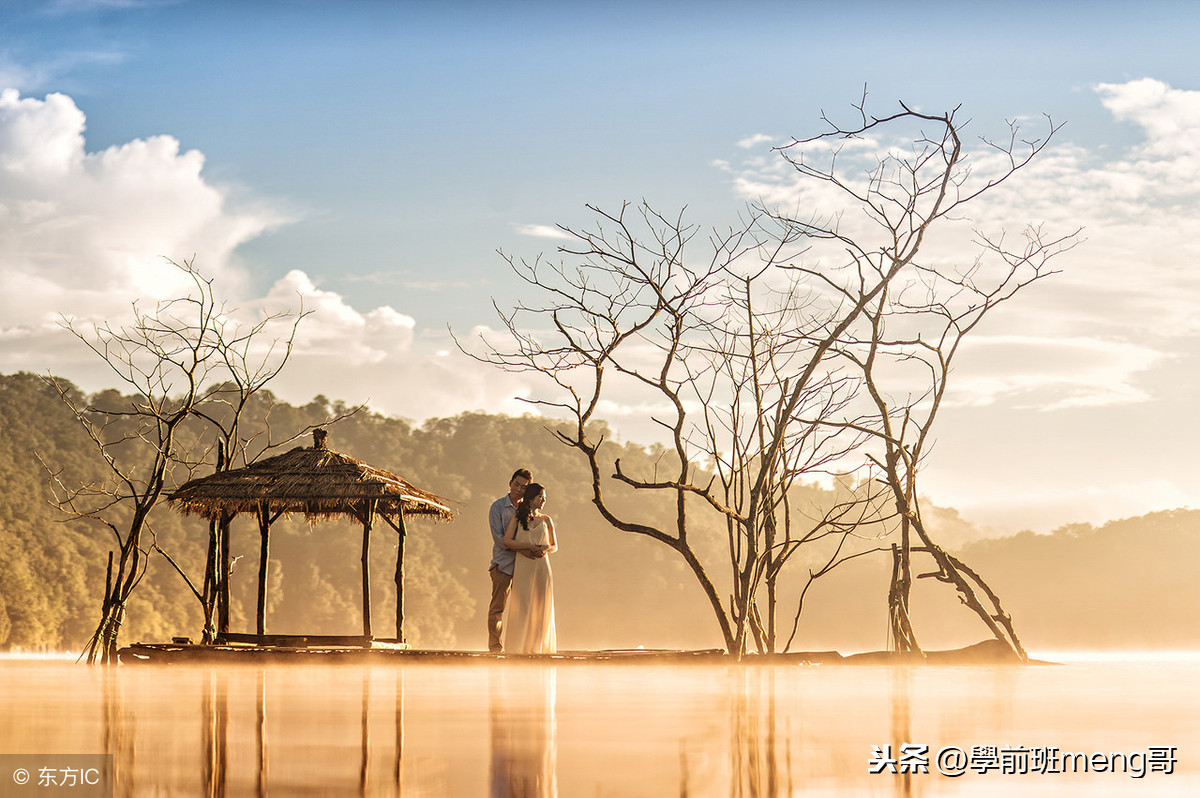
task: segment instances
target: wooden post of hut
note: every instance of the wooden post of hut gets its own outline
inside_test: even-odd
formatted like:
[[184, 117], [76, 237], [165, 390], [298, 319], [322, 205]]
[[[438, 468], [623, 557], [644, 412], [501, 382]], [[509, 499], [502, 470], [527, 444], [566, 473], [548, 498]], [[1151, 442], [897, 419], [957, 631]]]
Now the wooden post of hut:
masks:
[[403, 588], [404, 566], [404, 551], [406, 535], [405, 518], [403, 507], [397, 512], [396, 529], [398, 536], [396, 564], [394, 578], [396, 589], [396, 615], [395, 620], [396, 640], [401, 643], [405, 642], [403, 632], [404, 610], [404, 592]]
[[363, 629], [363, 636], [370, 639], [372, 635], [369, 556], [370, 546], [370, 536], [376, 504], [374, 500], [367, 499], [363, 504], [363, 530], [361, 564], [362, 575]]
[[266, 603], [266, 594], [268, 574], [269, 552], [269, 540], [270, 524], [269, 509], [266, 502], [260, 502], [257, 512], [260, 534], [260, 557], [257, 600], [257, 635], [265, 635]]
[[[209, 519], [209, 542], [206, 563], [203, 598], [205, 621], [202, 637], [202, 642], [211, 644], [222, 631], [221, 622], [222, 571], [220, 565], [220, 560], [222, 547], [221, 538], [222, 531], [219, 516], [214, 516]], [[227, 462], [225, 440], [220, 438], [217, 443], [217, 459], [215, 474], [225, 470]]]
[[233, 515], [226, 513], [221, 513], [219, 524], [220, 546], [218, 572], [219, 570], [218, 609], [218, 636], [223, 635], [229, 632], [230, 615], [230, 597], [229, 584], [231, 568], [230, 529]]

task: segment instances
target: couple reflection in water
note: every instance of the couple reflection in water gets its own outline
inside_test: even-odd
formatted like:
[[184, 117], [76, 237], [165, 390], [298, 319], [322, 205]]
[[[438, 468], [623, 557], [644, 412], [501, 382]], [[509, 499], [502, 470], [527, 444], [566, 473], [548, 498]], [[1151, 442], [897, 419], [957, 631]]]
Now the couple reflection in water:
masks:
[[555, 798], [558, 794], [557, 773], [556, 666], [522, 666], [495, 668], [489, 674], [491, 751], [489, 774], [489, 795], [493, 798]]
[[510, 479], [508, 493], [493, 503], [489, 512], [489, 525], [493, 541], [493, 553], [490, 569], [492, 593], [488, 616], [489, 651], [493, 653], [528, 654], [554, 654], [557, 650], [552, 573], [548, 557], [558, 549], [553, 519], [542, 511], [547, 499], [545, 487], [534, 482], [529, 469], [518, 469]]

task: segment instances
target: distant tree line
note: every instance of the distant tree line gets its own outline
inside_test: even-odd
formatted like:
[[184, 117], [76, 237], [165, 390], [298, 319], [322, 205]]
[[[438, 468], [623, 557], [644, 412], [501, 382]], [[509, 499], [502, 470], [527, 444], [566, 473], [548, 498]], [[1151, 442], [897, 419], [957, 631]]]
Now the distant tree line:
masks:
[[[406, 628], [410, 642], [425, 647], [483, 648], [490, 540], [486, 531], [486, 507], [505, 490], [505, 480], [515, 467], [528, 466], [549, 489], [551, 511], [562, 530], [562, 551], [555, 557], [556, 593], [563, 647], [719, 647], [723, 640], [687, 567], [651, 541], [617, 532], [595, 512], [587, 465], [553, 438], [558, 423], [539, 418], [470, 413], [420, 424], [363, 411], [331, 425], [329, 447], [401, 475], [458, 503], [459, 518], [451, 524], [414, 523], [406, 556]], [[1200, 646], [1200, 596], [1192, 587], [1191, 565], [1200, 557], [1200, 511], [1175, 510], [1093, 527], [1077, 524], [1054, 532], [987, 539], [950, 509], [926, 509], [926, 521], [949, 548], [969, 559], [1004, 596], [1031, 649]], [[93, 522], [69, 520], [53, 503], [44, 460], [79, 482], [100, 480], [105, 474], [89, 442], [53, 387], [37, 375], [17, 373], [0, 378], [0, 649], [79, 651], [94, 629], [112, 536]], [[308, 525], [295, 519], [279, 523], [272, 541], [272, 601], [268, 632], [354, 634], [360, 629], [359, 529], [352, 523]], [[812, 587], [792, 650], [882, 648], [887, 635], [886, 560], [856, 562]], [[152, 552], [144, 579], [130, 599], [124, 640], [166, 640], [176, 636], [198, 637], [204, 623], [200, 607], [172, 566]], [[271, 428], [279, 439], [348, 410], [322, 396], [303, 406], [289, 405], [264, 391], [247, 406], [244, 423], [251, 429]], [[150, 519], [158, 545], [190, 573], [202, 573], [208, 535], [206, 524], [162, 505]], [[232, 629], [247, 631], [253, 626], [258, 536], [252, 524], [233, 522]], [[933, 647], [975, 641], [980, 630], [932, 599], [921, 630]], [[621, 445], [622, 462], [648, 471], [666, 454], [660, 446]], [[818, 508], [834, 500], [837, 492], [803, 484], [796, 488], [796, 505]], [[696, 546], [725, 546], [725, 530], [696, 528]], [[85, 396], [72, 387], [79, 402], [119, 404], [128, 399], [112, 391]], [[386, 574], [390, 542], [378, 535], [375, 573]], [[673, 508], [642, 505], [644, 515], [669, 520]], [[381, 588], [376, 611], [386, 616], [391, 593]], [[615, 494], [614, 501], [634, 502], [633, 495]], [[918, 583], [912, 601], [927, 600]]]

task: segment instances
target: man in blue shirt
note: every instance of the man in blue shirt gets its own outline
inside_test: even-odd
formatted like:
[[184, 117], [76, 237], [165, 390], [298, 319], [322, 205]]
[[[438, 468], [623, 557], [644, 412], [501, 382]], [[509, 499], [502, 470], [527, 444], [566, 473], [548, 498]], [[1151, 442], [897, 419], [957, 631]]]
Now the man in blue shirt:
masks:
[[[487, 617], [489, 652], [501, 653], [502, 619], [512, 580], [517, 552], [504, 546], [503, 539], [508, 523], [515, 514], [517, 505], [523, 496], [527, 485], [533, 480], [530, 470], [522, 468], [514, 472], [509, 483], [509, 492], [491, 505], [489, 512], [489, 524], [493, 542], [493, 552], [489, 570], [492, 584], [492, 594]], [[526, 557], [534, 555], [522, 552]]]

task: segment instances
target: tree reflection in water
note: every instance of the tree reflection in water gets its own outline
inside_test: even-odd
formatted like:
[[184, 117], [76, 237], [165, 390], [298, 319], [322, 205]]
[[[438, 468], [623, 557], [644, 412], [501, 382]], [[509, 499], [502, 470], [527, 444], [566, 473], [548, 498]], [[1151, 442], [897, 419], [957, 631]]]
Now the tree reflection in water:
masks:
[[[178, 696], [181, 703], [200, 701], [198, 783], [205, 796], [286, 794], [296, 787], [363, 795], [403, 795], [405, 786], [405, 678], [417, 678], [414, 722], [418, 729], [413, 789], [450, 785], [431, 768], [429, 733], [438, 724], [451, 731], [486, 712], [486, 739], [458, 737], [460, 761], [470, 761], [472, 749], [488, 753], [486, 776], [492, 798], [556, 798], [559, 791], [559, 666], [509, 662], [480, 669], [463, 668], [450, 680], [464, 691], [459, 701], [438, 690], [429, 694], [428, 673], [405, 669], [322, 670], [314, 683], [284, 668], [210, 669], [195, 673], [197, 692]], [[793, 795], [815, 774], [798, 759], [829, 707], [800, 705], [786, 687], [797, 674], [774, 667], [741, 666], [711, 671], [613, 670], [597, 695], [582, 689], [584, 669], [569, 670], [566, 721], [575, 747], [567, 750], [601, 769], [594, 773], [643, 795], [666, 787], [680, 796], [730, 795], [740, 798]], [[156, 712], [128, 681], [113, 673], [104, 681], [104, 749], [114, 755], [115, 795], [138, 795], [138, 711], [147, 713], [141, 753], [158, 749]], [[896, 748], [910, 739], [908, 669], [895, 669], [891, 686], [891, 737]], [[643, 741], [638, 757], [614, 772], [591, 760], [589, 747], [614, 736]], [[145, 772], [187, 779], [177, 768], [157, 761], [139, 763]], [[895, 780], [896, 795], [913, 795], [910, 775]], [[663, 745], [678, 749], [677, 769], [662, 759]], [[177, 718], [170, 721], [174, 739], [188, 736]], [[567, 773], [569, 784], [588, 778], [582, 773]], [[814, 726], [805, 733], [801, 719], [812, 715]], [[626, 695], [615, 703], [604, 688]]]
[[110, 774], [115, 796], [128, 796], [134, 794], [134, 774], [136, 770], [135, 745], [136, 741], [136, 723], [131, 711], [126, 706], [124, 700], [125, 683], [113, 668], [105, 668], [102, 677], [102, 750], [113, 755], [113, 773]]
[[[896, 665], [891, 668], [891, 695], [892, 699], [891, 726], [892, 750], [898, 752], [905, 745], [913, 741], [910, 710], [911, 667], [907, 665]], [[912, 772], [906, 770], [897, 776], [899, 782], [897, 786], [899, 794], [905, 798], [910, 798], [913, 794]]]
[[[230, 723], [227, 675], [215, 669], [209, 673], [204, 685], [201, 716], [204, 751], [204, 795], [208, 798], [221, 798], [226, 795], [228, 776], [229, 727]], [[260, 765], [259, 794], [262, 790], [263, 765]], [[265, 754], [265, 746], [259, 749]]]
[[729, 795], [737, 798], [794, 794], [790, 741], [790, 721], [781, 737], [776, 709], [776, 670], [772, 668], [747, 667], [730, 669], [730, 677], [735, 683], [730, 688], [731, 730]]

